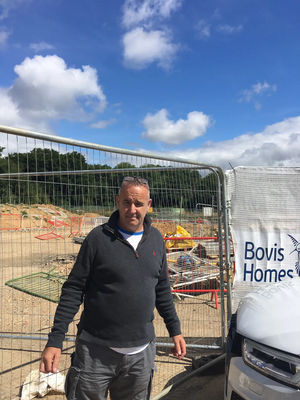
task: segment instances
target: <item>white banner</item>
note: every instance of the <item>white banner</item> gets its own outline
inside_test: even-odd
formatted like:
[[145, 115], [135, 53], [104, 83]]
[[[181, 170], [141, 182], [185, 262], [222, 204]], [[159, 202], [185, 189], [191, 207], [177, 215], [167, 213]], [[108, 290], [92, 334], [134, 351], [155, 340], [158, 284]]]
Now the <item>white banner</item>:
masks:
[[229, 210], [229, 225], [234, 247], [235, 274], [233, 285], [233, 310], [235, 311], [240, 299], [249, 292], [263, 286], [293, 278], [300, 275], [300, 169], [296, 168], [281, 168], [240, 167], [226, 172], [227, 194], [227, 199]]
[[273, 232], [264, 230], [254, 231], [249, 229], [248, 231], [235, 231], [236, 244], [235, 249], [235, 257], [236, 265], [235, 282], [242, 282], [250, 284], [264, 283], [268, 284], [284, 280], [299, 275], [300, 239], [300, 233], [297, 235], [282, 231]]

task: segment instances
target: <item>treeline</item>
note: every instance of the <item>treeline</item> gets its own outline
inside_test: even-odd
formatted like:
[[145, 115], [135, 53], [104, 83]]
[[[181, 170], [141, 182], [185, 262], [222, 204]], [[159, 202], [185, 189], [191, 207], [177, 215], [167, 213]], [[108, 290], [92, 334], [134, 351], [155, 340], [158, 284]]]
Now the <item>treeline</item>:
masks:
[[[150, 184], [151, 196], [154, 208], [179, 207], [193, 210], [196, 206], [216, 204], [216, 178], [213, 172], [203, 177], [195, 170], [163, 170], [160, 165], [146, 164], [138, 167], [145, 170], [135, 173], [130, 173], [130, 169], [137, 167], [127, 162], [122, 162], [113, 167], [107, 165], [89, 164], [86, 159], [81, 153], [74, 151], [62, 154], [55, 150], [36, 148], [27, 153], [12, 153], [7, 156], [1, 156], [4, 149], [0, 147], [0, 203], [48, 204], [52, 204], [62, 207], [81, 207], [111, 208], [115, 206], [115, 198], [124, 175], [139, 175], [148, 179]], [[47, 175], [1, 176], [1, 174], [30, 173], [43, 172], [51, 172]], [[72, 171], [96, 171], [91, 173], [72, 173]], [[63, 171], [63, 174], [57, 174]]]

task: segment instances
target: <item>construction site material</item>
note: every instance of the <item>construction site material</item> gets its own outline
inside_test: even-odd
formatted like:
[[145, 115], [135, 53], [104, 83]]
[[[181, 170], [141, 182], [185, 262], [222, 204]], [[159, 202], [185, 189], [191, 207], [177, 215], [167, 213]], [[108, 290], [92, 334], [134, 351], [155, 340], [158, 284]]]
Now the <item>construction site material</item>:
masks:
[[51, 273], [53, 270], [48, 273], [40, 272], [28, 275], [7, 281], [4, 284], [18, 290], [29, 294], [35, 296], [54, 302], [59, 302], [61, 291], [62, 286], [66, 279], [67, 278], [57, 274]]

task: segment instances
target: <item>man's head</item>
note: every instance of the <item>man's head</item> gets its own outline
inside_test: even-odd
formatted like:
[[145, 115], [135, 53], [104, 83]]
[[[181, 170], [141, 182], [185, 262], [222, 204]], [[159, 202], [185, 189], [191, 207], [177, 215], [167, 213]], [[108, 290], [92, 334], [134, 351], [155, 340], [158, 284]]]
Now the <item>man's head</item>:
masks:
[[150, 194], [148, 181], [146, 179], [137, 177], [125, 177], [121, 185], [118, 196], [116, 196], [116, 200], [119, 211], [119, 219], [118, 224], [123, 229], [130, 232], [138, 232], [143, 231], [143, 225], [144, 219], [151, 205], [152, 200], [150, 198]]

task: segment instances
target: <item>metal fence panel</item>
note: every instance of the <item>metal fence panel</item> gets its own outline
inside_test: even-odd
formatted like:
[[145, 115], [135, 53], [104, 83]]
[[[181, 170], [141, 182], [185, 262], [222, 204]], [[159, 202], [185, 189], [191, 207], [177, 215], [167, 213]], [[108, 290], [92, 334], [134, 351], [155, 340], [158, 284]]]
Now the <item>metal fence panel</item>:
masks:
[[[149, 179], [153, 206], [149, 214], [165, 240], [168, 256], [169, 271], [174, 300], [188, 347], [187, 356], [180, 362], [168, 353], [172, 344], [162, 319], [155, 313], [155, 327], [157, 338], [156, 374], [154, 380], [153, 395], [158, 393], [180, 375], [188, 372], [197, 356], [212, 351], [223, 352], [227, 322], [226, 314], [228, 297], [230, 302], [230, 293], [226, 293], [226, 271], [229, 267], [229, 246], [225, 204], [223, 200], [224, 184], [222, 171], [214, 166], [92, 144], [0, 126], [2, 142], [5, 148], [0, 159], [0, 228], [1, 254], [0, 293], [2, 300], [0, 313], [1, 351], [0, 400], [12, 399], [18, 395], [27, 376], [39, 368], [39, 360], [52, 324], [58, 298], [57, 291], [70, 272], [82, 241], [91, 229], [107, 220], [116, 207], [115, 198], [124, 175], [140, 175]], [[69, 328], [59, 368], [61, 373], [66, 374], [73, 350], [79, 314]], [[53, 398], [63, 398], [57, 393]]]

